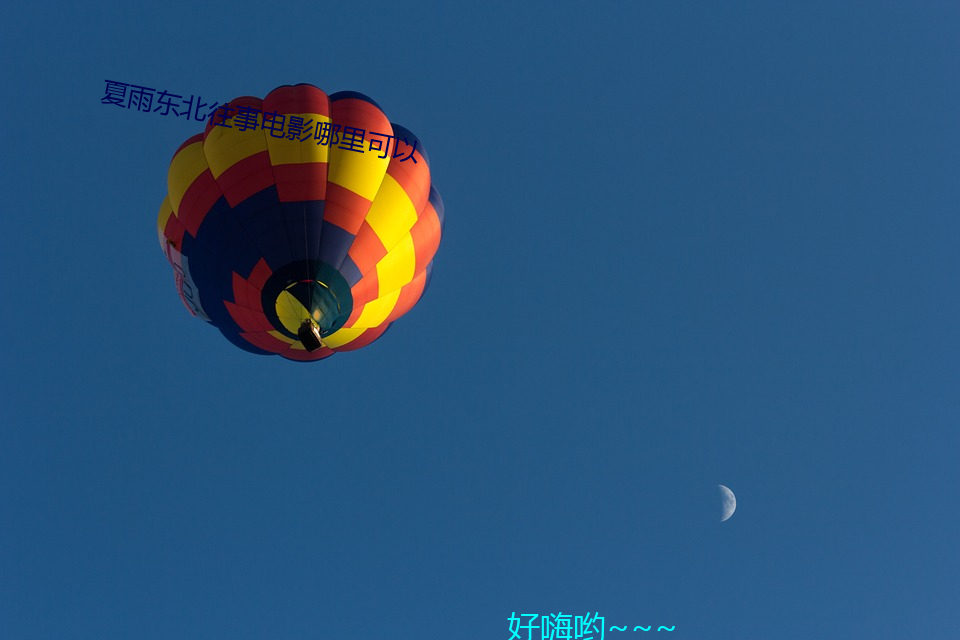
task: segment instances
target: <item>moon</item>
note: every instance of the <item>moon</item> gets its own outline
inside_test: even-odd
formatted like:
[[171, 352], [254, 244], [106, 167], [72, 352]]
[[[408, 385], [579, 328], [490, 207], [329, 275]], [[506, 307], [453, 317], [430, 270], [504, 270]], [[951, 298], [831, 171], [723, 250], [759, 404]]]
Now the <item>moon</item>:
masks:
[[722, 507], [721, 522], [728, 520], [733, 514], [736, 508], [736, 498], [733, 492], [728, 487], [717, 484], [721, 497]]

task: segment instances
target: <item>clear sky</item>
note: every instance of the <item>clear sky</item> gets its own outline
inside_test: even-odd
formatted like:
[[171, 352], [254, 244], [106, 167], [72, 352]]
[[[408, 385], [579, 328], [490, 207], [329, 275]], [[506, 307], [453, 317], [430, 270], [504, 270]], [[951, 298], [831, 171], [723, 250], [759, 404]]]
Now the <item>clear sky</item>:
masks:
[[[509, 639], [510, 614], [601, 613], [607, 638], [957, 638], [960, 631], [959, 304], [960, 5], [954, 2], [670, 2], [369, 3], [4, 3], [0, 11], [4, 224], [0, 242], [4, 297], [0, 421], [0, 640], [411, 638]], [[183, 309], [155, 233], [172, 153], [200, 124], [101, 104], [107, 79], [220, 102], [300, 82], [368, 94], [424, 143], [447, 212], [431, 287], [416, 308], [369, 348], [306, 365], [242, 352]], [[729, 521], [718, 523], [718, 482], [735, 491], [739, 508]]]

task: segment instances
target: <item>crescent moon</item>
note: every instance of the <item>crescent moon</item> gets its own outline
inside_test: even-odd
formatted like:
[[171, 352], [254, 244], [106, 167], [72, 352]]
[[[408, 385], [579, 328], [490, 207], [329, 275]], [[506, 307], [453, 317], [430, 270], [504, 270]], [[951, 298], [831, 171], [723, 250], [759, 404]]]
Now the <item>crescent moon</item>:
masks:
[[722, 512], [720, 520], [722, 522], [727, 520], [734, 514], [736, 507], [736, 498], [733, 492], [727, 487], [723, 485], [717, 485], [721, 495], [722, 508]]

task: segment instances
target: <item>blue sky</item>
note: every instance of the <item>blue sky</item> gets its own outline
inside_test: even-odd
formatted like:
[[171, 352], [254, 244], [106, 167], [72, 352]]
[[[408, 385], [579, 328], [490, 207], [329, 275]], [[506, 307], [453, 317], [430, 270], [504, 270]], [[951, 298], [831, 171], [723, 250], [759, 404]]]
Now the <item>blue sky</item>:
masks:
[[[683, 638], [954, 638], [959, 626], [958, 337], [960, 83], [956, 81], [960, 9], [949, 2], [669, 3], [368, 4], [161, 3], [149, 8], [114, 2], [72, 8], [39, 1], [1, 8], [5, 225], [0, 241], [5, 293], [0, 418], [0, 639], [508, 638], [510, 613], [603, 614], [608, 638], [645, 637], [636, 625], [670, 625]], [[172, 153], [199, 125], [100, 104], [107, 79], [224, 101], [299, 82], [366, 93], [423, 141], [446, 209], [446, 228], [430, 289], [418, 306], [371, 347], [308, 365], [244, 353], [183, 310], [155, 233]], [[717, 523], [717, 482], [735, 490], [739, 509], [727, 523]]]

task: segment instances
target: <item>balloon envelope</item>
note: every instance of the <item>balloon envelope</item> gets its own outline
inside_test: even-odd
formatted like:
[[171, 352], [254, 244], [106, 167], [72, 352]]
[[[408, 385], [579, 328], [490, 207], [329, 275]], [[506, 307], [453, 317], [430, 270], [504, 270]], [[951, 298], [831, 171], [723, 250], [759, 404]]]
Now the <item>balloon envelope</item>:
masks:
[[378, 105], [361, 93], [343, 92], [328, 96], [313, 85], [280, 86], [264, 98], [241, 97], [220, 108], [203, 132], [186, 140], [175, 153], [169, 169], [168, 192], [159, 212], [158, 229], [161, 246], [174, 271], [177, 290], [189, 313], [216, 326], [227, 339], [247, 351], [307, 362], [368, 345], [415, 305], [428, 285], [443, 226], [443, 203], [432, 185], [428, 160], [420, 142], [409, 130], [390, 122]]

